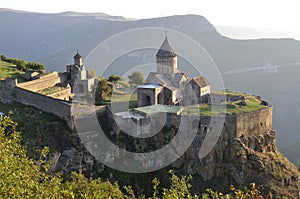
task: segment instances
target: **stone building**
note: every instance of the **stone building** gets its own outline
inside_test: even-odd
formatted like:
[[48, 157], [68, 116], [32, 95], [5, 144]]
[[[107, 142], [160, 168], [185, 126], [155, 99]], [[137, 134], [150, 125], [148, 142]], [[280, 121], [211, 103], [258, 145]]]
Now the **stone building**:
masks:
[[67, 74], [67, 81], [71, 86], [73, 94], [82, 95], [86, 94], [91, 91], [93, 86], [94, 86], [95, 80], [95, 78], [93, 77], [89, 77], [89, 76], [88, 72], [83, 64], [83, 60], [81, 55], [80, 55], [78, 51], [74, 57], [74, 64], [70, 64], [66, 66]]
[[[88, 71], [85, 68], [82, 61], [82, 56], [77, 52], [74, 58], [74, 64], [66, 65], [66, 72], [61, 72], [59, 73], [55, 71], [50, 73], [43, 71], [28, 71], [22, 76], [26, 81], [18, 84], [17, 79], [11, 78], [7, 78], [3, 80], [0, 80], [0, 101], [4, 103], [11, 103], [16, 102], [34, 107], [45, 112], [51, 113], [65, 120], [72, 129], [73, 127], [72, 117], [75, 115], [72, 109], [72, 105], [76, 105], [76, 102], [72, 102], [73, 97], [77, 95], [80, 96], [86, 95], [91, 90], [95, 83], [95, 77], [89, 77]], [[89, 111], [86, 105], [79, 110], [84, 113]]]
[[178, 105], [182, 106], [207, 102], [208, 98], [207, 96], [210, 94], [210, 85], [206, 78], [202, 76], [196, 77], [190, 80], [188, 77], [177, 68], [177, 54], [171, 44], [167, 36], [157, 53], [156, 58], [157, 72], [150, 72], [146, 80], [146, 84], [139, 86], [137, 90], [138, 101], [137, 103], [138, 107], [154, 105], [158, 104], [167, 105]]

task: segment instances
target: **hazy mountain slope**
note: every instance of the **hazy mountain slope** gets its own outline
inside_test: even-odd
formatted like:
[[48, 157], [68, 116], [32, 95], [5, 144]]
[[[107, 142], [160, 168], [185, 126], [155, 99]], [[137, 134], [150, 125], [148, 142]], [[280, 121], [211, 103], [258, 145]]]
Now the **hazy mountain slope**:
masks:
[[272, 30], [256, 28], [247, 27], [239, 26], [229, 26], [223, 25], [219, 26], [217, 25], [216, 27], [218, 31], [222, 32], [222, 34], [232, 38], [239, 39], [249, 39], [268, 38], [284, 38], [288, 37], [288, 34], [281, 33], [280, 30]]
[[297, 143], [296, 143], [287, 147], [283, 147], [281, 150], [282, 152], [293, 164], [298, 166], [299, 169], [300, 164], [299, 166], [300, 160], [300, 153], [299, 155], [300, 147], [300, 142], [299, 142]]
[[[0, 54], [5, 54], [10, 57], [17, 57], [31, 61], [38, 61], [46, 65], [48, 70], [65, 70], [65, 65], [72, 62], [72, 57], [78, 48], [84, 57], [100, 42], [116, 33], [133, 28], [146, 27], [162, 27], [177, 30], [190, 36], [204, 46], [216, 63], [220, 70], [224, 75], [225, 86], [230, 89], [260, 95], [274, 106], [274, 128], [281, 134], [277, 135], [279, 147], [295, 143], [300, 140], [298, 115], [300, 115], [299, 102], [300, 92], [298, 86], [300, 82], [298, 76], [300, 68], [296, 65], [286, 67], [287, 63], [300, 63], [300, 42], [293, 39], [269, 39], [247, 40], [236, 40], [224, 37], [217, 32], [213, 25], [208, 22], [204, 17], [192, 15], [166, 17], [162, 18], [139, 20], [130, 20], [120, 17], [115, 17], [100, 13], [91, 14], [68, 12], [57, 14], [48, 14], [32, 13], [2, 9], [0, 13], [0, 25], [1, 29], [0, 40]], [[116, 65], [117, 70], [112, 68], [111, 73], [117, 73], [121, 70], [117, 67], [128, 68], [142, 61], [131, 57], [125, 57]], [[147, 55], [150, 60], [155, 60], [152, 52]], [[280, 69], [271, 66], [281, 64]], [[267, 65], [272, 67], [265, 67]]]
[[74, 54], [74, 49], [80, 49], [83, 55], [87, 54], [96, 45], [113, 34], [133, 28], [146, 27], [159, 27], [170, 28], [184, 33], [192, 37], [206, 48], [219, 65], [220, 69], [224, 71], [237, 67], [244, 67], [251, 66], [268, 62], [283, 63], [294, 61], [300, 59], [294, 54], [299, 52], [300, 48], [298, 43], [293, 40], [288, 40], [284, 39], [280, 40], [264, 40], [242, 41], [230, 39], [220, 36], [212, 25], [203, 17], [194, 15], [176, 16], [144, 20], [128, 21], [120, 17], [111, 17], [101, 13], [88, 14], [80, 13], [68, 12], [57, 14], [47, 14], [5, 11], [0, 11], [0, 25], [3, 29], [0, 40], [1, 44], [0, 53], [5, 53], [10, 56], [18, 56], [25, 59], [32, 60], [37, 59], [52, 69], [62, 68], [67, 63], [72, 61], [70, 56]]

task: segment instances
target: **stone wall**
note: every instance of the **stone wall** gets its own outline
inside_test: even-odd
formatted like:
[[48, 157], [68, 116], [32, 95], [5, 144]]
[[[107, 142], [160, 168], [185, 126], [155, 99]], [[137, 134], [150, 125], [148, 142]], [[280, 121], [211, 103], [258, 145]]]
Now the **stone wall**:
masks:
[[272, 107], [270, 106], [260, 110], [247, 113], [244, 113], [237, 116], [236, 120], [236, 129], [237, 129], [236, 133], [236, 137], [238, 138], [242, 136], [255, 135], [260, 135], [265, 133], [266, 132], [270, 132], [272, 129]]
[[171, 76], [173, 74], [177, 72], [177, 57], [161, 57], [157, 57], [157, 72], [161, 74], [166, 74]]
[[4, 80], [1, 80], [0, 83], [0, 101], [4, 103], [8, 103], [12, 102], [12, 98], [14, 94], [13, 92], [15, 87], [17, 83], [16, 79], [8, 78]]
[[[158, 94], [161, 92], [162, 88], [160, 87], [156, 88], [150, 89], [141, 88], [138, 88], [137, 93], [138, 97], [136, 98], [138, 99], [137, 104], [138, 107], [146, 106], [158, 104]], [[150, 104], [148, 104], [147, 100], [147, 96], [148, 98], [149, 96]]]
[[71, 95], [72, 97], [71, 88], [72, 87], [69, 87], [61, 91], [56, 92], [52, 94], [46, 96], [62, 100], [67, 100], [68, 102]]
[[[28, 90], [18, 87], [15, 79], [6, 79], [0, 81], [0, 101], [4, 103], [11, 103], [16, 102], [21, 103], [25, 105], [32, 106], [38, 109], [48, 113], [51, 113], [65, 120], [71, 128], [72, 124], [71, 119], [73, 115], [72, 113], [71, 104], [65, 101], [53, 98], [49, 96], [44, 95]], [[69, 90], [64, 91], [69, 93]]]
[[13, 101], [16, 102], [23, 103], [21, 104], [32, 106], [36, 108], [45, 112], [51, 113], [67, 121], [67, 123], [70, 119], [72, 115], [71, 108], [71, 104], [67, 102], [37, 93], [31, 91], [16, 87], [15, 89], [14, 87], [14, 96]]
[[133, 132], [134, 134], [141, 135], [139, 134], [145, 135], [151, 131], [159, 132], [163, 127], [172, 127], [179, 128], [183, 131], [190, 132], [197, 130], [199, 136], [204, 138], [207, 134], [217, 136], [220, 134], [218, 132], [224, 131], [231, 138], [239, 138], [243, 136], [255, 136], [262, 135], [268, 132], [272, 131], [272, 107], [267, 107], [260, 110], [242, 114], [236, 115], [216, 116], [211, 117], [209, 116], [193, 117], [189, 116], [179, 115], [168, 113], [159, 113], [153, 114], [149, 116], [138, 113], [144, 116], [144, 118], [134, 119], [130, 117], [122, 117], [115, 115], [115, 118], [111, 120], [116, 120], [117, 129], [120, 129], [126, 132]]
[[61, 82], [61, 80], [57, 72], [53, 72], [49, 74], [41, 77], [39, 79], [26, 82], [17, 84], [18, 87], [35, 92], [47, 88], [55, 86], [56, 84]]

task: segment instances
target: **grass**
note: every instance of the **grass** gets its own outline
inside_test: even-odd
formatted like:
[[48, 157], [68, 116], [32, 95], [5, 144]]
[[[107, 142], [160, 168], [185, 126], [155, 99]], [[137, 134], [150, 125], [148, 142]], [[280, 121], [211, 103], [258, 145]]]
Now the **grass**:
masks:
[[[229, 102], [223, 105], [216, 105], [212, 106], [208, 104], [202, 104], [193, 106], [185, 107], [182, 113], [184, 115], [204, 116], [223, 115], [227, 114], [228, 115], [240, 114], [248, 112], [257, 111], [268, 106], [261, 105], [261, 100], [255, 96], [248, 94], [244, 94], [237, 92], [229, 91], [218, 91], [214, 94], [222, 94], [230, 96], [242, 96], [245, 98], [246, 106], [240, 105], [241, 100], [233, 102]], [[134, 108], [139, 111], [150, 114], [157, 112], [167, 112], [178, 113], [180, 107], [172, 106], [167, 106], [157, 105], [153, 106], [143, 107], [136, 108], [137, 102], [137, 97], [136, 93], [129, 89], [120, 89], [114, 91], [112, 97], [111, 104], [113, 102], [114, 110], [125, 111]], [[125, 103], [129, 103], [129, 107], [124, 107]]]
[[0, 103], [0, 112], [2, 112], [6, 115], [10, 113], [10, 117], [16, 122], [18, 123], [17, 130], [21, 132], [22, 140], [22, 141], [25, 146], [27, 150], [29, 155], [34, 153], [35, 146], [35, 142], [38, 131], [38, 127], [44, 124], [48, 124], [54, 122], [63, 122], [61, 119], [54, 115], [53, 114], [45, 113], [36, 109], [32, 107], [23, 105], [18, 103], [8, 104], [6, 104]]
[[223, 115], [227, 114], [228, 115], [241, 114], [243, 113], [256, 111], [264, 108], [268, 106], [261, 105], [261, 100], [258, 99], [254, 96], [247, 94], [242, 94], [237, 92], [225, 91], [218, 91], [217, 94], [222, 94], [238, 96], [244, 96], [245, 98], [246, 105], [240, 105], [241, 101], [241, 100], [233, 102], [228, 102], [227, 104], [221, 105], [215, 105], [212, 107], [211, 105], [205, 104], [198, 105], [187, 107], [184, 109], [183, 114], [189, 115], [202, 116], [206, 116]]
[[[126, 111], [129, 109], [136, 108], [137, 106], [137, 95], [136, 91], [128, 88], [129, 89], [115, 89], [112, 94], [111, 100], [109, 104], [114, 107], [114, 110], [122, 111]], [[128, 103], [128, 107], [127, 105]]]
[[238, 92], [226, 90], [225, 91], [222, 90], [214, 92], [214, 94], [228, 95], [231, 96], [245, 96], [250, 94], [243, 94]]
[[21, 74], [24, 74], [24, 72], [17, 69], [16, 66], [10, 63], [2, 61], [0, 61], [0, 78], [19, 78], [17, 77]]
[[121, 102], [126, 101], [137, 100], [137, 94], [135, 90], [129, 89], [115, 89], [112, 94], [112, 98], [111, 101], [114, 102]]
[[42, 90], [36, 92], [46, 95], [50, 95], [57, 92], [65, 90], [67, 88], [55, 86], [54, 87], [46, 88]]

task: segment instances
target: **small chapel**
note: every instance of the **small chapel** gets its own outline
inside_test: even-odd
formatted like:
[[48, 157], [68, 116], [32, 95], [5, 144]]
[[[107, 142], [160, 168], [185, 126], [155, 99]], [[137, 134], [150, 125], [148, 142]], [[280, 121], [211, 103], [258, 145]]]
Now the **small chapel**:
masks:
[[138, 86], [137, 91], [137, 106], [139, 107], [155, 105], [159, 104], [164, 105], [186, 106], [196, 104], [203, 103], [207, 103], [209, 98], [210, 90], [210, 85], [206, 78], [202, 76], [200, 76], [190, 79], [182, 72], [178, 69], [177, 64], [177, 59], [178, 55], [171, 44], [167, 36], [166, 36], [161, 46], [156, 55], [156, 72], [150, 72], [146, 80], [146, 84]]
[[85, 95], [92, 90], [92, 86], [93, 87], [95, 82], [95, 78], [94, 77], [90, 77], [88, 72], [83, 64], [83, 58], [79, 53], [77, 50], [77, 52], [73, 58], [74, 58], [74, 64], [70, 64], [66, 66], [67, 82], [71, 85], [72, 91], [72, 93], [79, 95]]

